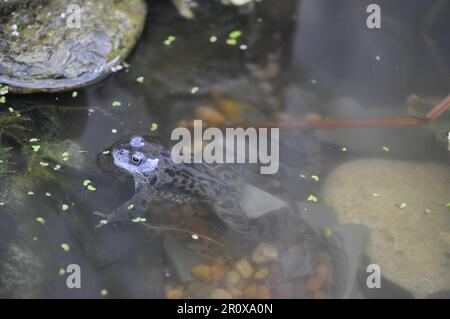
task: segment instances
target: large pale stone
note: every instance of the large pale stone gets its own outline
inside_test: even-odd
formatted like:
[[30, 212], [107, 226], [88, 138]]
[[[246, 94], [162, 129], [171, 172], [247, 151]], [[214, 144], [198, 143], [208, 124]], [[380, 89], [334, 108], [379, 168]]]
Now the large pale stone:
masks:
[[368, 253], [374, 263], [379, 264], [383, 275], [409, 290], [418, 297], [424, 297], [429, 293], [450, 289], [450, 211], [444, 204], [450, 200], [450, 170], [448, 166], [432, 163], [382, 160], [378, 159], [365, 159], [346, 163], [336, 168], [327, 178], [322, 189], [322, 196], [331, 202], [337, 213], [340, 223], [359, 223], [367, 226], [370, 230]]

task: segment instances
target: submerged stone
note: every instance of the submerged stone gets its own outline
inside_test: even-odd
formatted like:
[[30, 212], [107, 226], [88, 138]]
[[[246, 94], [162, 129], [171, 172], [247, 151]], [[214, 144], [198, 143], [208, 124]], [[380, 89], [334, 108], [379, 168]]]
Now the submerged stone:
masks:
[[121, 63], [131, 51], [138, 39], [143, 29], [147, 9], [145, 1], [139, 0], [116, 1], [102, 0], [93, 1], [75, 0], [38, 0], [30, 1], [22, 0], [5, 5], [4, 1], [0, 2], [0, 83], [8, 84], [15, 93], [49, 92], [69, 90], [87, 85], [103, 78], [112, 72], [111, 69]]
[[[447, 199], [450, 186], [450, 173], [448, 166], [432, 162], [422, 162], [374, 159], [361, 159], [345, 163], [337, 167], [325, 180], [322, 191], [322, 196], [328, 198], [336, 212], [339, 223], [363, 224], [371, 231], [366, 253], [371, 261], [381, 267], [382, 275], [411, 292], [415, 297], [422, 298], [431, 293], [450, 289], [450, 273], [448, 269], [448, 253], [450, 245], [450, 236], [448, 236], [448, 226], [450, 222], [450, 216], [444, 204]], [[404, 208], [400, 209], [401, 203], [408, 203]], [[373, 197], [372, 192], [377, 192], [378, 197]]]

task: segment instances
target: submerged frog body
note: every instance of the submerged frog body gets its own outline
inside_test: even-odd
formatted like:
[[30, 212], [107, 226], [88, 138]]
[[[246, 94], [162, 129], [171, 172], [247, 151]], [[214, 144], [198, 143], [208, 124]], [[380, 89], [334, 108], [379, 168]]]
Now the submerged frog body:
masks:
[[174, 201], [180, 204], [202, 202], [209, 204], [223, 221], [234, 230], [241, 232], [248, 232], [248, 220], [238, 201], [239, 197], [237, 190], [231, 181], [233, 173], [231, 168], [221, 165], [215, 165], [191, 163], [176, 164], [172, 159], [170, 150], [160, 145], [149, 142], [139, 136], [135, 136], [128, 142], [113, 149], [112, 153], [115, 165], [133, 176], [135, 183], [135, 194], [132, 199], [120, 206], [110, 215], [100, 215], [106, 218], [107, 223], [129, 221], [140, 216], [146, 212], [152, 199], [156, 197]]

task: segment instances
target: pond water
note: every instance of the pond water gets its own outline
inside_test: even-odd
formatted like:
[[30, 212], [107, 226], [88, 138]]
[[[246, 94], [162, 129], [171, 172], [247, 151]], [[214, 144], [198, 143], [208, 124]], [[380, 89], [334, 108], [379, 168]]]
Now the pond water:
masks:
[[[110, 147], [135, 135], [169, 146], [173, 145], [171, 131], [196, 119], [233, 125], [312, 119], [367, 119], [423, 116], [448, 94], [450, 64], [449, 3], [438, 1], [377, 1], [382, 9], [382, 29], [368, 29], [366, 25], [368, 1], [287, 0], [283, 2], [264, 0], [247, 7], [224, 6], [218, 2], [200, 1], [193, 20], [183, 18], [169, 1], [148, 1], [149, 11], [143, 35], [122, 69], [101, 82], [76, 91], [30, 95], [8, 94], [6, 104], [1, 104], [0, 201], [0, 297], [127, 298], [238, 297], [247, 298], [367, 298], [424, 297], [434, 294], [444, 294], [450, 289], [450, 173], [446, 134], [450, 129], [449, 110], [433, 126], [355, 127], [328, 129], [282, 129], [280, 139], [280, 172], [272, 177], [250, 173], [244, 176], [241, 204], [260, 234], [254, 241], [227, 228], [207, 205], [176, 204], [156, 198], [144, 216], [146, 221], [96, 227], [100, 220], [93, 212], [109, 213], [135, 195], [133, 178], [114, 166]], [[81, 289], [68, 289], [66, 281], [70, 264], [81, 266]], [[370, 289], [366, 284], [369, 264], [381, 271], [381, 288]]]

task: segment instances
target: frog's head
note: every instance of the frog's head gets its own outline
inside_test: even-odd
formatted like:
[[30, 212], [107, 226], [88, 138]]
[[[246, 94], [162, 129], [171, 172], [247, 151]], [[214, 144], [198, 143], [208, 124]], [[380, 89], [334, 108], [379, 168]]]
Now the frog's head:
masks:
[[146, 141], [140, 136], [133, 136], [128, 143], [125, 143], [113, 149], [112, 153], [114, 160], [114, 164], [118, 167], [124, 170], [130, 174], [136, 177], [148, 175], [158, 167], [159, 158], [159, 154], [162, 150], [161, 146]]

